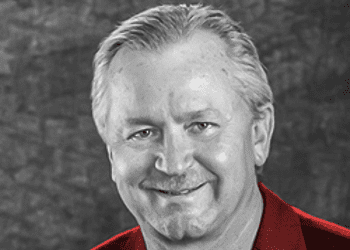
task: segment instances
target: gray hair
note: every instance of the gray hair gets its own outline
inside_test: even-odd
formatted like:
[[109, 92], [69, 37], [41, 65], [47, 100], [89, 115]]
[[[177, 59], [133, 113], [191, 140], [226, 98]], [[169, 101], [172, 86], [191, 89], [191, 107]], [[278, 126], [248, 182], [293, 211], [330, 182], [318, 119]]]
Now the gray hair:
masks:
[[100, 44], [99, 49], [94, 58], [94, 75], [91, 94], [92, 102], [92, 112], [95, 123], [99, 133], [106, 143], [105, 132], [105, 122], [108, 110], [108, 99], [106, 96], [108, 84], [105, 79], [109, 65], [112, 59], [121, 47], [124, 46], [133, 50], [142, 50], [152, 52], [160, 53], [164, 50], [166, 45], [174, 44], [188, 38], [198, 30], [204, 30], [211, 31], [225, 41], [228, 46], [227, 55], [238, 68], [238, 72], [234, 74], [240, 84], [236, 91], [243, 99], [247, 104], [253, 115], [254, 119], [261, 119], [261, 113], [258, 108], [269, 102], [273, 104], [273, 95], [266, 76], [263, 66], [258, 57], [257, 50], [252, 42], [250, 37], [245, 33], [239, 23], [232, 20], [227, 14], [220, 10], [214, 9], [211, 5], [205, 6], [199, 4], [186, 6], [185, 4], [175, 5], [163, 5], [148, 9], [130, 18], [123, 22], [107, 37]]

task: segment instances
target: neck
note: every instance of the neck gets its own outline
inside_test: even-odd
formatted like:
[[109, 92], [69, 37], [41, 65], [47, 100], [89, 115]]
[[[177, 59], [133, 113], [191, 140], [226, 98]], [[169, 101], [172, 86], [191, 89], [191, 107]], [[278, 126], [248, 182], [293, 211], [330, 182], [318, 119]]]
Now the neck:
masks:
[[[258, 231], [263, 211], [263, 200], [260, 192], [256, 184], [247, 194], [246, 198], [242, 201], [238, 209], [238, 211], [231, 219], [225, 230], [211, 247], [200, 249], [214, 249], [227, 250], [231, 249], [248, 250], [252, 249], [253, 244], [255, 240], [256, 235]], [[236, 229], [240, 228], [240, 230]]]
[[261, 220], [264, 205], [263, 204], [263, 200], [259, 190], [258, 187], [254, 187], [251, 209], [247, 211], [248, 215], [246, 218], [250, 218], [249, 219], [239, 235], [237, 242], [234, 249], [252, 249], [253, 244], [258, 231]]

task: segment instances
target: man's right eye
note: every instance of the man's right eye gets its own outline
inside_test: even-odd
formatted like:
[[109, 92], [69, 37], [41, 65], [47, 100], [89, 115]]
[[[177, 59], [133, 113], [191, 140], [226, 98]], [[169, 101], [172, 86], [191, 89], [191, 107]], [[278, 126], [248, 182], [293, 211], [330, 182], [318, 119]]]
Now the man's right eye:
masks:
[[132, 140], [136, 139], [140, 140], [148, 138], [152, 132], [151, 129], [144, 129], [146, 130], [142, 130], [135, 133], [130, 136], [129, 139], [133, 139]]

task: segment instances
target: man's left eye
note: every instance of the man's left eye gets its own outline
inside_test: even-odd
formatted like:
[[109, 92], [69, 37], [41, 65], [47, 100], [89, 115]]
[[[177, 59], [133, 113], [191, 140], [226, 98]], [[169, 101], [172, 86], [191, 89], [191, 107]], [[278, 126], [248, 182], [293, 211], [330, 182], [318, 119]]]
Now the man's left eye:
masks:
[[196, 132], [201, 132], [208, 129], [214, 127], [212, 126], [216, 126], [216, 124], [208, 122], [196, 122], [191, 124], [192, 127], [196, 127], [198, 131]]

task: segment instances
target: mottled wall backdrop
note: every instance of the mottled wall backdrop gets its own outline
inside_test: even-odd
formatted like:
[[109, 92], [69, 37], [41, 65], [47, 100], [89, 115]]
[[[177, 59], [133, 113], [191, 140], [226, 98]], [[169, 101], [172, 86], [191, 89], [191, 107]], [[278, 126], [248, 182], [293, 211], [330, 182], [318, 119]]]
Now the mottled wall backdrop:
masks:
[[[117, 23], [147, 8], [163, 3], [194, 3], [198, 1], [114, 0], [0, 0], [0, 249], [37, 249], [68, 250], [89, 249], [116, 234], [138, 224], [121, 201], [110, 175], [110, 169], [104, 146], [96, 131], [92, 120], [89, 96], [92, 73], [92, 59], [100, 40], [108, 34]], [[350, 96], [349, 89], [350, 43], [350, 1], [310, 0], [213, 0], [204, 2], [226, 10], [234, 19], [239, 20], [256, 43], [263, 62], [268, 69], [268, 74], [276, 99], [276, 126], [270, 157], [265, 166], [262, 181], [283, 199], [311, 214], [350, 227]]]

